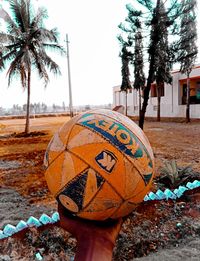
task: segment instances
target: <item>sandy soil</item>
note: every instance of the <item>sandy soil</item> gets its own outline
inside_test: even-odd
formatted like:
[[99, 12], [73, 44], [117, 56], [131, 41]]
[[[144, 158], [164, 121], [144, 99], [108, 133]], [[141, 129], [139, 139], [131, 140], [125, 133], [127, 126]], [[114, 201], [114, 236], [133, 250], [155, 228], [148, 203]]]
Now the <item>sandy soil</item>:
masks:
[[[31, 119], [31, 131], [42, 132], [32, 137], [17, 137], [11, 134], [24, 131], [24, 120], [5, 120], [0, 121], [0, 228], [9, 223], [15, 225], [22, 219], [25, 220], [30, 216], [40, 217], [41, 213], [51, 214], [56, 208], [56, 202], [48, 191], [44, 177], [43, 162], [44, 153], [48, 144], [54, 132], [69, 118], [65, 117], [48, 118]], [[200, 250], [200, 192], [196, 191], [195, 195], [189, 195], [178, 201], [174, 202], [163, 202], [144, 203], [131, 215], [125, 220], [116, 245], [114, 253], [113, 260], [139, 260], [144, 261], [151, 260], [199, 260]], [[154, 151], [156, 164], [156, 175], [159, 175], [159, 169], [165, 160], [176, 159], [179, 166], [183, 166], [192, 165], [193, 169], [200, 172], [200, 123], [184, 124], [185, 123], [147, 122], [145, 125], [145, 132], [149, 139]], [[68, 260], [74, 255], [76, 242], [71, 236], [65, 233], [60, 228], [55, 228], [39, 233], [34, 229], [28, 232], [22, 240], [11, 238], [2, 242], [0, 246], [0, 260], [35, 260], [35, 255], [38, 250], [46, 260], [65, 260], [67, 254]], [[181, 227], [176, 227], [179, 222]]]

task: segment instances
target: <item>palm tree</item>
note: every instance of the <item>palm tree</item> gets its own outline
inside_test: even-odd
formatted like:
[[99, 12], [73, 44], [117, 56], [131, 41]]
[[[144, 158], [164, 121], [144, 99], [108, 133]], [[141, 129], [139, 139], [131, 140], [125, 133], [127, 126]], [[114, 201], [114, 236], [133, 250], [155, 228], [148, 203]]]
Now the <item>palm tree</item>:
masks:
[[48, 69], [55, 74], [60, 74], [59, 66], [53, 61], [47, 53], [48, 50], [59, 51], [61, 54], [65, 52], [58, 42], [58, 33], [56, 29], [49, 30], [45, 28], [43, 22], [46, 17], [47, 19], [47, 12], [45, 8], [39, 8], [35, 13], [30, 0], [9, 0], [11, 16], [3, 9], [0, 10], [0, 15], [5, 21], [7, 28], [7, 32], [0, 32], [0, 70], [4, 70], [7, 65], [9, 66], [7, 73], [8, 79], [8, 87], [16, 76], [20, 76], [22, 87], [27, 89], [27, 107], [25, 133], [29, 133], [30, 100], [31, 86], [31, 77], [33, 69], [35, 68], [40, 78], [44, 80], [45, 88], [49, 81], [49, 77], [46, 69]]

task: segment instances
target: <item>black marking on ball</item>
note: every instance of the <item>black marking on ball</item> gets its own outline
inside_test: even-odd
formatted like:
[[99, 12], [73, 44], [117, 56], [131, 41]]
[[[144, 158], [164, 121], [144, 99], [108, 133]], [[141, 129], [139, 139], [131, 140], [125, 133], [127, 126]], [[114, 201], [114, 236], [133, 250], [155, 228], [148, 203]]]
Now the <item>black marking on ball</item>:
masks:
[[97, 188], [99, 188], [104, 182], [105, 181], [102, 176], [101, 176], [97, 173], [95, 173], [96, 175], [97, 184]]
[[151, 174], [145, 174], [144, 176], [145, 184], [147, 185], [151, 179], [153, 174], [154, 173], [149, 173]]
[[79, 176], [75, 179], [69, 184], [65, 188], [60, 194], [61, 195], [65, 195], [72, 199], [77, 205], [79, 209], [79, 212], [82, 209], [84, 193], [87, 180], [87, 172], [85, 172], [85, 173]]

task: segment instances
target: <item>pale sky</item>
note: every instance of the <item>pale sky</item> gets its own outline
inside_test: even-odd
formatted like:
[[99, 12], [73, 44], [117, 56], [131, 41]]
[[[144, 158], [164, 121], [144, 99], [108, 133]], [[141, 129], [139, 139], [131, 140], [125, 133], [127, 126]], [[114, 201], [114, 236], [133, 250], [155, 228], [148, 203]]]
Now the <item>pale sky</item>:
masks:
[[[47, 8], [49, 17], [45, 22], [48, 29], [57, 27], [60, 34], [61, 45], [65, 46], [65, 34], [68, 33], [70, 42], [70, 59], [73, 105], [102, 104], [112, 103], [112, 87], [121, 83], [121, 62], [119, 57], [120, 47], [116, 37], [120, 32], [118, 28], [119, 23], [124, 21], [127, 14], [125, 4], [134, 2], [130, 0], [103, 0], [99, 1], [89, 0], [58, 0], [54, 1], [48, 0], [32, 0], [40, 6], [44, 6]], [[63, 100], [67, 106], [69, 103], [68, 87], [67, 68], [67, 61], [66, 57], [61, 58], [57, 56], [53, 58], [61, 67], [62, 77], [54, 77], [51, 73], [50, 82], [45, 90], [42, 81], [37, 76], [33, 77], [31, 87], [31, 102], [44, 102], [50, 106], [54, 103], [62, 105]], [[4, 73], [0, 73], [0, 106], [5, 107], [10, 107], [14, 104], [22, 105], [26, 103], [26, 92], [22, 90], [19, 79], [16, 79], [8, 89], [7, 86], [7, 80]]]

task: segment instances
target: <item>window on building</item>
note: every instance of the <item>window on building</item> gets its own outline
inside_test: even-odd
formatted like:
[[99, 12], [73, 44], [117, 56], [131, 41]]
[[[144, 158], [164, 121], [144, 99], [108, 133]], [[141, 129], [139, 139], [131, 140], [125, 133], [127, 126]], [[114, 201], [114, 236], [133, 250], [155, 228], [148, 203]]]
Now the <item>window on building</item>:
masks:
[[182, 91], [183, 95], [182, 96], [182, 104], [186, 104], [187, 90], [187, 84], [183, 84], [182, 89], [183, 87]]
[[[152, 84], [151, 87], [151, 97], [157, 97], [157, 85], [156, 84]], [[164, 95], [164, 85], [163, 83], [160, 87], [160, 96], [163, 97]]]
[[200, 104], [200, 81], [198, 82], [197, 83], [196, 96], [197, 103]]
[[[194, 80], [192, 81], [191, 79], [190, 84], [190, 104], [200, 104], [200, 81], [194, 81]], [[187, 84], [185, 83], [183, 84], [182, 85], [182, 104], [185, 105], [187, 100]]]

